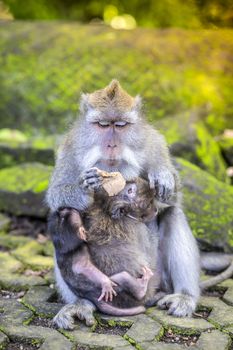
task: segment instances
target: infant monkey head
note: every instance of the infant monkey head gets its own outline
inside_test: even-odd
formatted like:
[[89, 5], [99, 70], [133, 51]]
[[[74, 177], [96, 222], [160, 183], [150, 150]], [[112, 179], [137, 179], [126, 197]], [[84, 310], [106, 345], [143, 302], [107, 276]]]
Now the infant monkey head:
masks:
[[141, 178], [138, 178], [133, 181], [127, 182], [123, 190], [116, 196], [112, 197], [109, 204], [109, 213], [113, 219], [118, 219], [125, 216], [143, 222], [149, 222], [154, 219], [158, 212], [158, 208], [156, 206], [155, 195], [154, 190], [150, 189], [149, 185], [147, 181]]

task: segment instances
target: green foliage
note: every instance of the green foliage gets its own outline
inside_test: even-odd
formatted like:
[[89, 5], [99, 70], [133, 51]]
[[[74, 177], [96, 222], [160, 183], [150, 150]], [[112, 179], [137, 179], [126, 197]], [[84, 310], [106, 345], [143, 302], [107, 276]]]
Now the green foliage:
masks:
[[180, 0], [165, 0], [161, 1], [157, 0], [133, 0], [129, 1], [125, 0], [102, 0], [98, 1], [94, 0], [39, 0], [35, 1], [31, 0], [24, 0], [23, 5], [21, 0], [4, 0], [3, 2], [7, 5], [16, 19], [67, 19], [78, 20], [84, 22], [88, 22], [94, 19], [104, 20], [106, 23], [110, 23], [113, 17], [119, 15], [123, 19], [126, 13], [134, 17], [140, 26], [159, 27], [168, 27], [199, 28], [203, 25], [207, 27], [213, 26], [232, 26], [232, 5], [231, 0], [188, 0], [184, 1]]
[[217, 180], [211, 175], [201, 170], [194, 165], [183, 159], [178, 159], [179, 168], [182, 181], [184, 186], [183, 190], [184, 198], [184, 208], [193, 232], [195, 236], [207, 242], [212, 246], [224, 248], [227, 251], [232, 251], [233, 237], [232, 223], [233, 211], [233, 190], [232, 186], [223, 183]]
[[40, 22], [41, 23], [13, 22], [0, 27], [0, 66], [0, 103], [1, 127], [19, 128], [28, 134], [35, 128], [43, 133], [63, 132], [69, 123], [76, 117], [78, 108], [77, 103], [81, 91], [88, 92], [106, 86], [114, 77], [119, 79], [126, 90], [133, 95], [140, 93], [144, 98], [148, 116], [151, 121], [195, 107], [203, 108], [206, 121], [216, 134], [225, 127], [232, 127], [231, 117], [233, 109], [232, 93], [233, 89], [231, 54], [233, 46], [233, 38], [231, 30], [213, 31], [200, 31], [168, 30], [162, 31], [138, 29], [134, 31], [117, 31], [101, 26], [81, 26], [74, 23]]
[[223, 181], [227, 181], [226, 170], [226, 166], [222, 157], [220, 149], [218, 144], [210, 134], [201, 119], [197, 111], [188, 111], [175, 116], [166, 117], [155, 123], [155, 127], [165, 136], [170, 147], [171, 153], [175, 156], [181, 157], [197, 165], [214, 176], [219, 180]]

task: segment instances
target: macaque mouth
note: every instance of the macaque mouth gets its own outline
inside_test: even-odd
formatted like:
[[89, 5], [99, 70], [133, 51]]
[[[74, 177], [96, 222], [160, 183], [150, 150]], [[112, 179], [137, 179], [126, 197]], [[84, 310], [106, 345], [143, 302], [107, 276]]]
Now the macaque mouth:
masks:
[[108, 166], [115, 166], [119, 164], [119, 160], [117, 159], [107, 159], [106, 162]]

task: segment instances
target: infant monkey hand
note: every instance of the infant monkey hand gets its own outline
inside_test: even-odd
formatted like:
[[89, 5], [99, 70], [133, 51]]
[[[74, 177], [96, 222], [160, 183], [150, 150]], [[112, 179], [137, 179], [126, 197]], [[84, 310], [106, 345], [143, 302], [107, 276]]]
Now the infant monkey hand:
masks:
[[98, 301], [104, 300], [105, 302], [112, 301], [114, 296], [118, 295], [117, 294], [113, 287], [117, 286], [117, 284], [109, 279], [107, 276], [101, 284], [101, 288], [102, 287], [100, 298], [99, 296]]

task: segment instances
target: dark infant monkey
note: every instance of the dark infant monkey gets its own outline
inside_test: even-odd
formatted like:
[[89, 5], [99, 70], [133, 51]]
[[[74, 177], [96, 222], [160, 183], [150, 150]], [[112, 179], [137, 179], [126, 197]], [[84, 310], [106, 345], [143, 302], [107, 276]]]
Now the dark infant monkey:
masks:
[[[72, 292], [93, 302], [99, 310], [107, 314], [122, 315], [133, 315], [145, 311], [145, 303], [154, 297], [159, 282], [156, 270], [156, 261], [154, 253], [156, 242], [153, 238], [145, 223], [154, 219], [157, 213], [157, 209], [155, 205], [154, 194], [147, 181], [138, 178], [135, 182], [128, 182], [125, 187], [117, 196], [108, 197], [104, 190], [96, 194], [94, 204], [83, 216], [85, 229], [79, 212], [71, 208], [60, 209], [51, 215], [49, 221], [49, 229], [55, 246], [57, 262], [63, 278], [70, 288]], [[151, 255], [148, 257], [148, 247], [150, 247]]]

